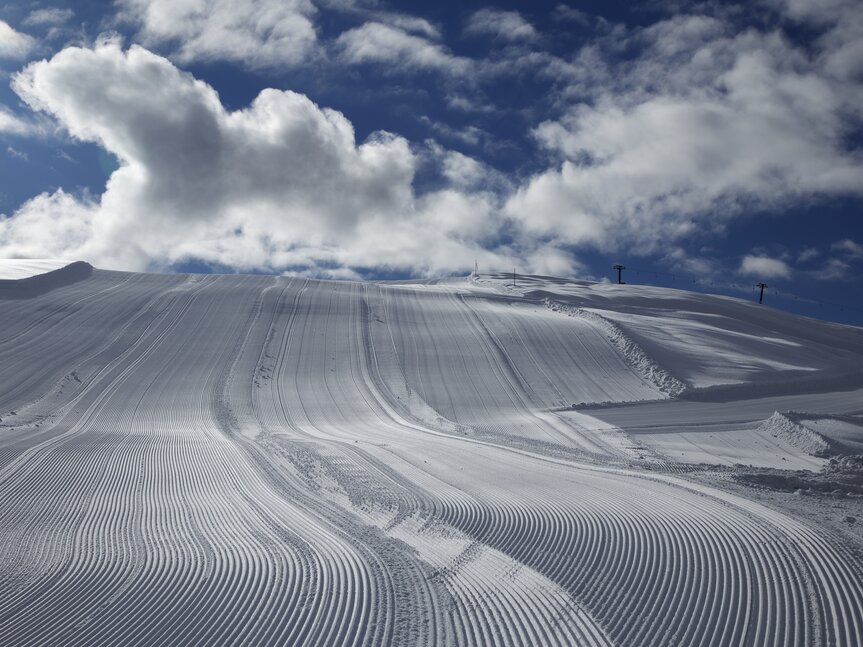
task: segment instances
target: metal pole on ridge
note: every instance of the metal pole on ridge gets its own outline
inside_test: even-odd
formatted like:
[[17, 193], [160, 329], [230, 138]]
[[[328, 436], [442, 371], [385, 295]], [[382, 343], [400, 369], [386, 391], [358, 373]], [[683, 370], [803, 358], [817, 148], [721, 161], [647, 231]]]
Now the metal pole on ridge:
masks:
[[755, 285], [760, 288], [759, 300], [759, 304], [762, 304], [763, 302], [764, 289], [769, 286], [762, 282]]

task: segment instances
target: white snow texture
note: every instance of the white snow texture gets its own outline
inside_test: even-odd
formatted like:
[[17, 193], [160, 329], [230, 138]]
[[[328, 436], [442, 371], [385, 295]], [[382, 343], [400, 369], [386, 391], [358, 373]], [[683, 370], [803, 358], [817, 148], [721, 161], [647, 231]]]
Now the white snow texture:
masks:
[[[521, 645], [858, 645], [863, 643], [863, 572], [858, 539], [759, 498], [757, 492], [708, 480], [711, 471], [738, 463], [820, 470], [826, 453], [852, 445], [862, 411], [863, 330], [803, 319], [743, 301], [653, 288], [521, 276], [515, 288], [505, 275], [417, 282], [361, 283], [264, 276], [154, 275], [94, 270], [84, 263], [0, 263], [0, 645], [42, 644]], [[827, 436], [844, 433], [841, 447]]]

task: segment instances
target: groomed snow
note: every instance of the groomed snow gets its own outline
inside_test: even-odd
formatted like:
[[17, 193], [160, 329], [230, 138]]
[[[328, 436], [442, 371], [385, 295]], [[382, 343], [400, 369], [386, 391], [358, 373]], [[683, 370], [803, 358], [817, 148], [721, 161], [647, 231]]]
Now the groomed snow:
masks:
[[0, 280], [17, 280], [24, 279], [54, 271], [69, 265], [72, 261], [55, 259], [0, 259]]
[[[0, 302], [0, 644], [117, 644], [790, 645], [863, 643], [863, 537], [831, 529], [828, 506], [819, 507], [818, 521], [771, 503], [754, 487], [722, 485], [704, 464], [777, 463], [779, 453], [798, 467], [817, 471], [826, 459], [813, 455], [813, 439], [823, 438], [834, 452], [851, 446], [863, 409], [852, 371], [863, 366], [863, 331], [789, 316], [744, 302], [672, 291], [524, 276], [514, 289], [503, 276], [399, 284], [332, 282], [282, 277], [125, 274], [95, 270]], [[853, 383], [845, 391], [827, 388], [842, 379]], [[696, 447], [682, 458], [669, 448]], [[717, 440], [694, 442], [707, 429]]]

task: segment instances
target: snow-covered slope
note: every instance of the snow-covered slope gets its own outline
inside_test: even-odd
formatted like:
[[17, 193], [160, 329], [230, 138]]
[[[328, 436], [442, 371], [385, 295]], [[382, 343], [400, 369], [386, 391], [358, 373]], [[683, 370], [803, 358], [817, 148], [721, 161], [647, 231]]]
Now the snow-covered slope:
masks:
[[[725, 385], [748, 385], [734, 391], [740, 393], [749, 390], [749, 384], [759, 384], [763, 390], [772, 383], [777, 391], [787, 390], [790, 382], [799, 382], [805, 392], [811, 390], [814, 384], [847, 384], [847, 379], [856, 380], [856, 386], [863, 386], [863, 372], [860, 368], [863, 357], [863, 329], [818, 321], [793, 315], [741, 299], [646, 286], [552, 280], [544, 277], [520, 277], [514, 291], [501, 276], [490, 279], [479, 279], [478, 285], [489, 285], [533, 299], [546, 298], [553, 308], [576, 315], [586, 312], [594, 313], [611, 322], [632, 342], [664, 369], [694, 390]], [[732, 390], [726, 388], [716, 390], [727, 394]]]
[[[679, 475], [688, 468], [640, 439], [650, 434], [650, 419], [626, 420], [625, 413], [655, 407], [654, 418], [669, 427], [699, 409], [718, 425], [758, 424], [774, 416], [776, 399], [801, 397], [859, 369], [863, 351], [861, 330], [800, 319], [733, 300], [629, 286], [618, 287], [529, 277], [512, 289], [502, 277], [420, 283], [366, 284], [271, 277], [151, 275], [93, 271], [73, 281], [0, 298], [0, 622], [0, 643], [539, 644], [859, 644], [863, 639], [863, 587], [858, 544], [749, 498]], [[812, 394], [797, 410], [838, 416], [850, 435], [861, 408], [852, 391]], [[770, 386], [772, 398], [734, 402], [679, 400], [681, 394], [732, 383]], [[805, 420], [791, 416], [788, 436], [794, 440]], [[804, 456], [807, 448], [789, 442], [788, 456]]]

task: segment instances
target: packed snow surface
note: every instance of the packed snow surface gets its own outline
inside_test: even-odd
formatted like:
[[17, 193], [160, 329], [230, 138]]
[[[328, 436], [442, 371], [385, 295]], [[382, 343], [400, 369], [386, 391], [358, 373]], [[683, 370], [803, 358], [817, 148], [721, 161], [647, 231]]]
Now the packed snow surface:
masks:
[[70, 261], [51, 259], [0, 259], [0, 280], [17, 280], [24, 279], [54, 271], [62, 268], [70, 264]]
[[[690, 463], [769, 464], [779, 452], [796, 466], [817, 471], [826, 460], [817, 454], [854, 446], [863, 408], [863, 330], [799, 318], [743, 301], [639, 286], [618, 286], [536, 277], [489, 276], [413, 283], [351, 283], [275, 277], [128, 274], [87, 269], [0, 300], [0, 644], [157, 644], [750, 645], [863, 644], [863, 572], [860, 541], [741, 489], [704, 479]], [[679, 439], [706, 433], [717, 437], [713, 443]], [[695, 447], [681, 458], [670, 447]]]

